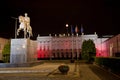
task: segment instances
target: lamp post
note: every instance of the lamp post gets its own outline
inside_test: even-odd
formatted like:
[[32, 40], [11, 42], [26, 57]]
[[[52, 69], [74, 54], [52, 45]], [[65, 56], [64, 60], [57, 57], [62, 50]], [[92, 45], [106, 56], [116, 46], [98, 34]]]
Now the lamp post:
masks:
[[19, 18], [13, 17], [10, 18], [15, 19], [15, 38], [17, 38], [16, 32], [17, 30], [17, 19]]

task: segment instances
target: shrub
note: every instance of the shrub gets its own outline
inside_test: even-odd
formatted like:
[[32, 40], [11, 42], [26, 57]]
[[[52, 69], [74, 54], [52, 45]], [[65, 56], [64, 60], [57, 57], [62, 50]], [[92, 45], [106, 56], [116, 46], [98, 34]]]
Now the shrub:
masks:
[[120, 68], [119, 70], [120, 66], [120, 58], [114, 57], [110, 58], [100, 57], [96, 57], [95, 59], [95, 63], [99, 65], [99, 66], [103, 66], [107, 68], [108, 70], [109, 68], [112, 72], [116, 72], [120, 73]]
[[82, 48], [81, 55], [82, 59], [87, 60], [89, 62], [93, 62], [94, 60], [93, 56], [94, 57], [96, 53], [95, 42], [94, 44], [93, 40], [89, 39], [90, 40], [84, 40], [82, 44]]
[[2, 55], [3, 57], [2, 58], [3, 62], [8, 63], [10, 60], [10, 41], [7, 42], [9, 43], [6, 43], [2, 51]]
[[4, 63], [4, 61], [2, 60], [0, 60], [0, 63]]

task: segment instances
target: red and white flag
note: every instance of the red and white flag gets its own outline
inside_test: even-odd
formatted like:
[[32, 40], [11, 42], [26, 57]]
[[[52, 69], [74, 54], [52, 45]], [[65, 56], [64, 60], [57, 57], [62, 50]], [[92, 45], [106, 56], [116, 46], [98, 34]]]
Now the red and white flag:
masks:
[[76, 24], [75, 31], [77, 34], [79, 31], [78, 26]]

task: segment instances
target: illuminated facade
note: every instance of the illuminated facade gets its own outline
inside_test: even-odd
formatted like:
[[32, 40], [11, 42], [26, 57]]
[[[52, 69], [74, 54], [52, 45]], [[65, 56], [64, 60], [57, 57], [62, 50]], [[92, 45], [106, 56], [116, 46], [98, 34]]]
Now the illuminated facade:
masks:
[[[38, 36], [37, 39], [38, 45], [37, 49], [38, 55], [38, 59], [49, 59], [47, 58], [54, 59], [71, 59], [72, 57], [75, 58], [80, 58], [81, 56], [81, 46], [83, 41], [86, 40], [90, 39], [94, 41], [97, 51], [99, 47], [98, 45], [101, 43], [101, 40], [99, 39], [97, 34], [95, 33], [96, 34], [83, 35], [85, 34], [79, 35], [67, 35], [67, 37], [64, 33], [63, 35], [59, 34], [58, 36], [54, 35], [56, 36]], [[102, 40], [102, 43], [105, 39], [106, 40], [106, 38]]]
[[97, 52], [97, 56], [102, 57], [120, 57], [120, 34], [117, 35], [112, 37], [106, 40], [99, 45], [99, 47], [102, 47], [98, 49], [102, 49]]

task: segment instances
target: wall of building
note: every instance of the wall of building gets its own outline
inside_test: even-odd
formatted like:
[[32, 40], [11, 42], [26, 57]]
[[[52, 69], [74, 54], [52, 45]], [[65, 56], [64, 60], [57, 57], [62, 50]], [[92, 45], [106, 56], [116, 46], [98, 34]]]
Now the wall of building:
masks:
[[99, 38], [97, 39], [96, 48], [96, 56], [98, 57], [102, 56], [107, 57], [108, 55], [108, 53], [106, 49], [107, 47], [106, 48], [106, 43], [103, 43], [108, 39], [110, 38]]
[[113, 36], [113, 37], [108, 39], [103, 42], [100, 46], [102, 46], [102, 49], [100, 54], [99, 55], [99, 56], [106, 57], [115, 57], [119, 56], [120, 58], [120, 34], [119, 34], [115, 36]]
[[84, 40], [92, 39], [94, 42], [96, 46], [97, 49], [97, 43], [98, 45], [99, 41], [97, 41], [98, 37], [97, 34], [90, 34], [88, 35], [79, 35], [67, 36], [63, 35], [57, 36], [41, 36], [37, 37], [38, 47], [37, 45], [38, 58], [42, 59], [43, 57], [43, 59], [46, 58], [51, 58], [49, 59], [56, 58], [69, 58], [73, 57], [76, 58], [80, 58], [81, 53], [81, 49], [82, 43]]
[[0, 38], [0, 60], [2, 60], [2, 51], [5, 45], [9, 40], [9, 39], [4, 38]]

